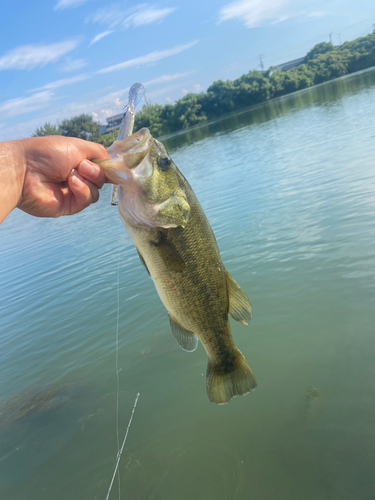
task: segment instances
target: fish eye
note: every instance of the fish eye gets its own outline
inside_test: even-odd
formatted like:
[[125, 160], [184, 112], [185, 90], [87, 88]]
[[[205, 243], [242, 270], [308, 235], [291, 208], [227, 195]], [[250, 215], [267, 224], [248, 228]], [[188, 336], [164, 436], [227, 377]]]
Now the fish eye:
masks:
[[161, 171], [167, 171], [171, 163], [171, 159], [167, 156], [159, 156], [158, 159], [158, 165]]

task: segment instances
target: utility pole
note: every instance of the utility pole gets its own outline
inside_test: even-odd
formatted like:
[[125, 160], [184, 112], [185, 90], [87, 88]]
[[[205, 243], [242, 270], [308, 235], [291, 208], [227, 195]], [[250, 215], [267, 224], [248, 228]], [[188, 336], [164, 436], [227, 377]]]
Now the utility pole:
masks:
[[341, 42], [341, 33], [339, 33], [338, 36], [339, 42], [340, 47], [342, 43]]
[[329, 34], [330, 40], [331, 45], [332, 43], [332, 37], [333, 33], [331, 31]]
[[263, 62], [264, 54], [262, 54], [258, 56], [260, 61], [260, 65], [262, 72], [264, 69], [264, 64]]

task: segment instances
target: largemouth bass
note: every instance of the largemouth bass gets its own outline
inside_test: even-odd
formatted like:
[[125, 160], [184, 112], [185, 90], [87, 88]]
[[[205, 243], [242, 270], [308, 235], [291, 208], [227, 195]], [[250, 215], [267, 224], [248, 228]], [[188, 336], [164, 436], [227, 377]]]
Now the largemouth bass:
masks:
[[152, 137], [148, 129], [143, 129], [122, 141], [116, 141], [111, 150], [117, 153], [117, 158], [96, 161], [111, 181], [119, 185], [119, 214], [138, 252], [140, 259], [154, 282], [157, 291], [168, 312], [172, 332], [180, 346], [187, 351], [195, 351], [200, 340], [208, 356], [206, 385], [209, 400], [218, 404], [227, 403], [233, 396], [246, 394], [256, 387], [256, 381], [244, 357], [234, 344], [229, 326], [228, 313], [237, 321], [247, 324], [251, 316], [251, 305], [246, 295], [225, 269], [220, 256], [215, 237], [206, 217], [190, 185], [170, 158], [162, 144]]

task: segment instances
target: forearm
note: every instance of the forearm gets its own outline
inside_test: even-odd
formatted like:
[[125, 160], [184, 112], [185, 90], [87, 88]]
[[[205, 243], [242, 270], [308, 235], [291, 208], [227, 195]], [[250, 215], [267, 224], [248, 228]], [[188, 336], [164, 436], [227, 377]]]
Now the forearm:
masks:
[[23, 140], [19, 140], [0, 143], [0, 223], [4, 220], [9, 213], [17, 206], [22, 195], [23, 184], [25, 173], [25, 157], [24, 153]]

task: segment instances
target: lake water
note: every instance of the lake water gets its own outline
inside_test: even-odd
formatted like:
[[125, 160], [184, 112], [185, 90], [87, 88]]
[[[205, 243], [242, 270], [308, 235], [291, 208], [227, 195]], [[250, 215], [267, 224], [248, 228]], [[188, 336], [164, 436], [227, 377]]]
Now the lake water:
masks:
[[[109, 205], [110, 186], [103, 187], [100, 202], [77, 216], [55, 220], [37, 219], [15, 210], [0, 227], [0, 497], [9, 500], [76, 500], [105, 499], [116, 461], [116, 379], [115, 362], [118, 262], [120, 287], [119, 344], [120, 387], [119, 428], [122, 443], [137, 392], [141, 393], [120, 464], [121, 498], [165, 500], [212, 499], [342, 500], [375, 499], [375, 334], [375, 71], [368, 71], [299, 93], [165, 140], [174, 160], [192, 185], [214, 229], [225, 266], [245, 291], [253, 304], [253, 318], [248, 328], [231, 320], [232, 333], [238, 348], [244, 353], [258, 381], [257, 390], [222, 407], [209, 403], [205, 388], [206, 356], [201, 344], [193, 354], [182, 351], [171, 334], [166, 312], [120, 221], [116, 209]], [[110, 499], [118, 499], [118, 485], [115, 481]]]

